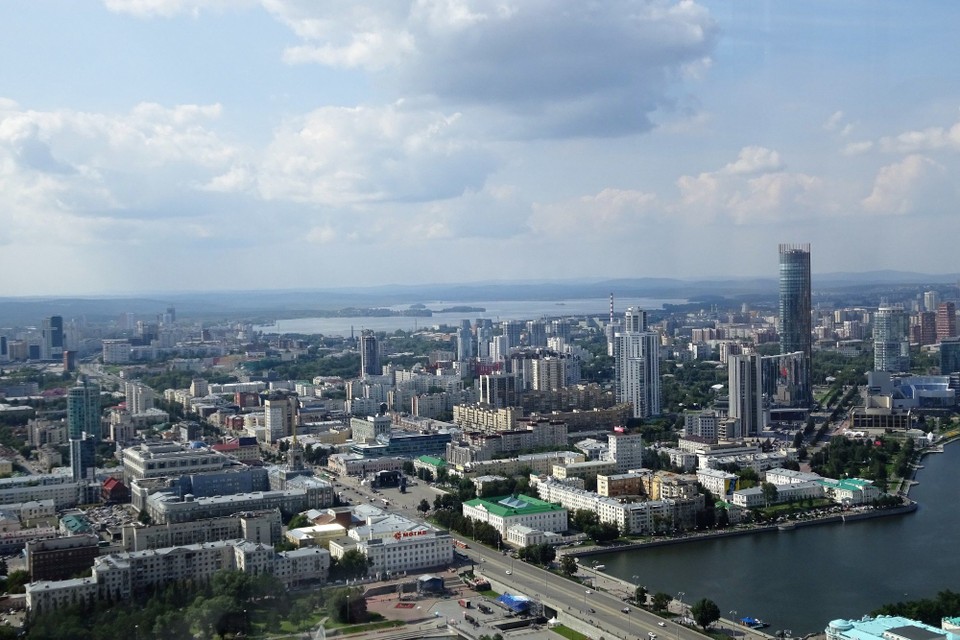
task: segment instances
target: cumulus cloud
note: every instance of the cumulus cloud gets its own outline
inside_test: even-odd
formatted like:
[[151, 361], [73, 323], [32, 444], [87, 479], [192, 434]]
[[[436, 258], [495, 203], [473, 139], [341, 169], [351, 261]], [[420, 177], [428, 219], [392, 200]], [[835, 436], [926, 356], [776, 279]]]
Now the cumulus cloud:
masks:
[[460, 115], [408, 109], [401, 102], [385, 107], [325, 107], [285, 122], [276, 132], [258, 168], [257, 189], [265, 200], [281, 199], [325, 205], [338, 205], [390, 201], [422, 201], [449, 198], [480, 187], [493, 164], [489, 153], [462, 137]]
[[695, 220], [704, 221], [721, 218], [740, 224], [751, 222], [773, 221], [806, 216], [811, 212], [822, 213], [826, 207], [824, 185], [821, 178], [804, 173], [784, 171], [779, 152], [762, 147], [753, 146], [742, 148], [736, 160], [716, 171], [682, 176], [677, 181], [680, 197], [674, 208], [678, 213]]
[[553, 237], [577, 237], [601, 235], [618, 235], [629, 234], [659, 213], [656, 194], [639, 191], [608, 188], [596, 194], [554, 203], [534, 203], [529, 223], [532, 232]]
[[941, 209], [946, 201], [952, 202], [955, 198], [955, 191], [946, 184], [945, 177], [946, 171], [945, 167], [924, 156], [917, 154], [910, 154], [901, 161], [882, 167], [877, 173], [871, 193], [862, 201], [863, 206], [866, 211], [875, 213], [901, 215], [916, 212], [925, 212], [930, 208]]
[[6, 202], [0, 217], [12, 236], [21, 241], [39, 238], [69, 242], [97, 242], [108, 225], [114, 225], [115, 237], [124, 238], [137, 231], [122, 221], [132, 219], [143, 221], [188, 214], [179, 206], [167, 207], [172, 193], [190, 189], [190, 182], [205, 174], [212, 175], [230, 165], [238, 151], [220, 139], [209, 125], [220, 117], [220, 105], [184, 105], [168, 108], [146, 102], [121, 115], [67, 110], [43, 111], [25, 109], [10, 100], [0, 101], [0, 197]]
[[739, 154], [737, 160], [725, 166], [722, 172], [735, 175], [760, 173], [782, 169], [782, 163], [778, 152], [759, 146], [750, 146], [742, 148]]
[[386, 0], [362, 3], [346, 0], [318, 3], [296, 2], [292, 0], [263, 0], [264, 6], [302, 40], [286, 49], [283, 59], [290, 63], [312, 63], [377, 71], [378, 82], [401, 95], [433, 99], [461, 110], [474, 106], [504, 119], [496, 124], [504, 134], [519, 137], [541, 136], [618, 135], [651, 129], [650, 113], [671, 105], [670, 91], [680, 79], [701, 77], [709, 68], [718, 30], [708, 11], [693, 2], [613, 0], [600, 6], [575, 0]]
[[960, 121], [947, 128], [941, 127], [932, 127], [921, 130], [916, 130], [905, 132], [893, 137], [885, 137], [880, 140], [880, 148], [885, 151], [911, 154], [924, 151], [930, 151], [942, 149], [960, 150]]

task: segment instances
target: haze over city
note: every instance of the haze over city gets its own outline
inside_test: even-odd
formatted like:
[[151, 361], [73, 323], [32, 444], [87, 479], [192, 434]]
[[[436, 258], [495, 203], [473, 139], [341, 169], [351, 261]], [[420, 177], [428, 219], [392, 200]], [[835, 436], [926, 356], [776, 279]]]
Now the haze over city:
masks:
[[809, 242], [816, 248], [813, 273], [883, 269], [944, 273], [958, 224], [953, 208], [958, 144], [957, 5], [883, 2], [807, 3], [633, 2], [295, 2], [291, 0], [117, 0], [59, 4], [47, 0], [7, 3], [0, 26], [0, 244], [1, 296], [346, 286], [582, 277], [773, 275], [779, 242]]

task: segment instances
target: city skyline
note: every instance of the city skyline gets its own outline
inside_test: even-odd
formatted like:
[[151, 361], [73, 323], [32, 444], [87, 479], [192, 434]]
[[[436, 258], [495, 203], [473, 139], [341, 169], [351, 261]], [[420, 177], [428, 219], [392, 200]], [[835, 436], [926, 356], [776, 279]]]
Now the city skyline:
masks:
[[943, 259], [960, 224], [951, 209], [958, 193], [949, 176], [960, 167], [960, 83], [951, 68], [960, 48], [952, 31], [960, 6], [864, 2], [832, 3], [608, 2], [600, 9], [581, 3], [438, 1], [375, 3], [300, 3], [289, 0], [118, 0], [65, 4], [45, 1], [10, 3], [0, 28], [0, 190], [1, 296], [112, 294], [142, 292], [310, 288], [566, 278], [768, 276], [777, 270], [771, 248], [781, 243], [811, 243], [819, 272], [897, 270], [944, 274], [958, 270]]

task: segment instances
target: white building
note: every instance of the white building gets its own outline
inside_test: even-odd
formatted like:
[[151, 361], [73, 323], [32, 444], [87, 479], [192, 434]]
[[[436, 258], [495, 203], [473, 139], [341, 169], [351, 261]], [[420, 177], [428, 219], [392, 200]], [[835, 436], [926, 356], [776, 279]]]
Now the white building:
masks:
[[505, 537], [507, 530], [516, 525], [521, 525], [543, 531], [562, 532], [568, 529], [567, 509], [533, 497], [522, 495], [485, 499], [476, 499], [465, 502], [462, 506], [463, 515], [468, 518], [489, 524]]
[[625, 314], [625, 331], [615, 334], [614, 339], [615, 375], [618, 402], [631, 403], [633, 407], [633, 416], [642, 418], [659, 415], [661, 410], [660, 353], [659, 355], [660, 335], [656, 332], [647, 330], [645, 311], [637, 309], [629, 308]]

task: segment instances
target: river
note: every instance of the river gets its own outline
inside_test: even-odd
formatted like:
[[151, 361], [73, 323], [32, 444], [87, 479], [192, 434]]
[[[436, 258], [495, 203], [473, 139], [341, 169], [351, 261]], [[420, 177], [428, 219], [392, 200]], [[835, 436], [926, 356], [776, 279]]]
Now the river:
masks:
[[[496, 322], [508, 320], [525, 320], [543, 318], [582, 317], [588, 315], [603, 315], [609, 313], [609, 298], [604, 298], [533, 301], [504, 300], [465, 302], [434, 301], [424, 303], [426, 307], [435, 311], [450, 307], [468, 307], [483, 308], [485, 312], [463, 312], [435, 313], [430, 317], [406, 317], [400, 316], [378, 317], [324, 317], [281, 319], [270, 325], [256, 326], [256, 330], [270, 333], [339, 335], [343, 336], [365, 329], [390, 332], [401, 330], [411, 331], [443, 324], [458, 324], [461, 319], [489, 318]], [[661, 309], [665, 303], [684, 304], [686, 299], [624, 298], [617, 301], [617, 317], [622, 317], [625, 307], [632, 306], [648, 309]], [[410, 305], [397, 305], [386, 308], [399, 311], [407, 309]]]
[[956, 536], [960, 526], [960, 444], [947, 445], [945, 453], [927, 455], [910, 496], [920, 504], [916, 512], [903, 516], [809, 527], [791, 531], [749, 535], [596, 556], [611, 575], [646, 586], [651, 593], [662, 591], [676, 597], [682, 590], [685, 604], [706, 597], [716, 602], [725, 618], [751, 616], [771, 623], [767, 633], [789, 629], [794, 636], [823, 631], [832, 618], [859, 618], [886, 603], [932, 597], [940, 590], [960, 588], [960, 555], [956, 549]]

